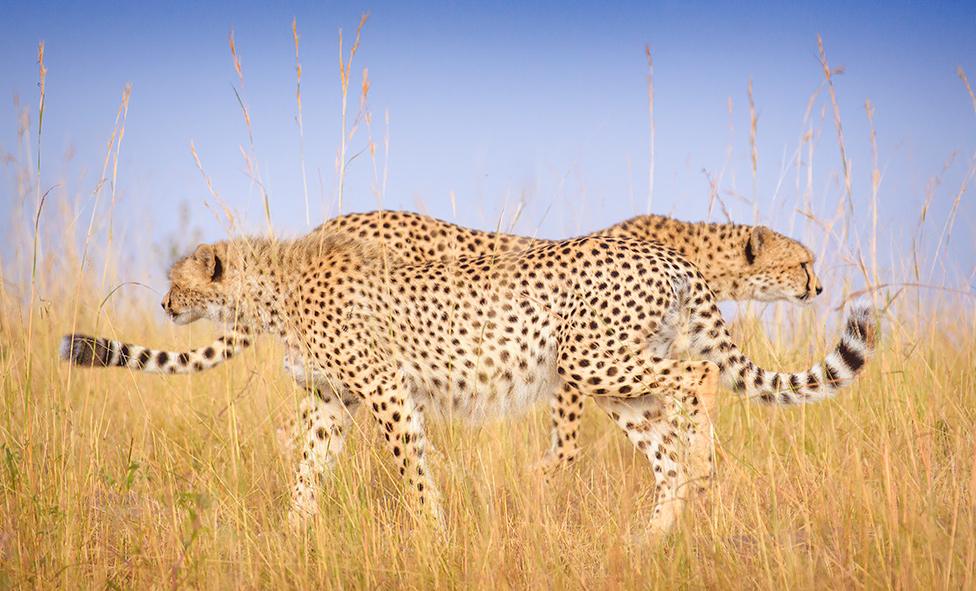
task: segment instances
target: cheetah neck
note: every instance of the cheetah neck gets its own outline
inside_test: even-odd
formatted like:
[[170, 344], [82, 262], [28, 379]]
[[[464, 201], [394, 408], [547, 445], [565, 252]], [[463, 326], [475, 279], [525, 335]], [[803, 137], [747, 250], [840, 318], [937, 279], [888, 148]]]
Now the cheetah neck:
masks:
[[289, 325], [289, 309], [288, 304], [310, 255], [309, 248], [303, 248], [295, 240], [283, 241], [261, 238], [253, 238], [228, 243], [228, 256], [238, 261], [240, 286], [237, 298], [239, 314], [258, 331], [266, 333], [283, 334]]
[[721, 300], [748, 299], [750, 287], [741, 280], [747, 264], [744, 254], [751, 230], [750, 226], [728, 223], [687, 222], [664, 216], [652, 215], [643, 215], [631, 219], [610, 228], [611, 233], [627, 235], [646, 240], [652, 240], [676, 251], [696, 265], [717, 298]]
[[238, 268], [242, 270], [241, 293], [238, 298], [239, 306], [253, 323], [256, 330], [284, 337], [292, 333], [299, 316], [297, 310], [302, 286], [311, 272], [323, 266], [338, 267], [344, 269], [371, 264], [373, 252], [371, 245], [344, 236], [325, 233], [314, 233], [294, 240], [252, 239], [232, 243], [227, 253], [240, 261]]

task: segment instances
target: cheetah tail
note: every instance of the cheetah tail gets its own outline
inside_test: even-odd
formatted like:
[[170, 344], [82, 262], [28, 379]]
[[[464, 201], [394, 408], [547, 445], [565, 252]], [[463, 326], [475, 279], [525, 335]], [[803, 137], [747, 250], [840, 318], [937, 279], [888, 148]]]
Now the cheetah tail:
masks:
[[877, 312], [873, 306], [865, 301], [856, 301], [849, 307], [843, 334], [833, 351], [822, 361], [804, 372], [784, 373], [766, 370], [756, 365], [742, 354], [729, 337], [726, 345], [708, 349], [713, 352], [708, 357], [720, 366], [723, 383], [732, 390], [749, 398], [768, 404], [793, 404], [817, 402], [834, 396], [838, 390], [851, 384], [874, 351], [879, 335]]
[[109, 339], [77, 334], [66, 335], [61, 339], [60, 358], [75, 365], [87, 367], [123, 367], [144, 372], [180, 374], [203, 371], [216, 366], [248, 347], [251, 341], [247, 331], [231, 331], [227, 336], [221, 336], [209, 345], [184, 352], [162, 351]]

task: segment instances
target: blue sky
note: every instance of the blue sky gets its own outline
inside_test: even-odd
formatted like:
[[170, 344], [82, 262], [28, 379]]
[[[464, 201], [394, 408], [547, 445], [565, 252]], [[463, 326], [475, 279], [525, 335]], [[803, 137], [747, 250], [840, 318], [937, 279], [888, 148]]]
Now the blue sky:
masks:
[[[350, 40], [361, 12], [371, 12], [352, 74], [357, 90], [363, 66], [369, 68], [374, 135], [381, 143], [388, 112], [390, 149], [385, 207], [417, 209], [467, 225], [492, 229], [524, 200], [518, 231], [554, 238], [600, 228], [647, 209], [648, 124], [644, 44], [651, 44], [655, 63], [656, 156], [653, 210], [690, 219], [706, 217], [710, 176], [738, 222], [754, 222], [753, 207], [735, 195], [757, 199], [762, 223], [816, 242], [816, 229], [797, 215], [806, 182], [806, 163], [798, 187], [792, 160], [805, 130], [815, 132], [811, 205], [816, 216], [831, 216], [842, 193], [840, 158], [815, 40], [822, 33], [831, 65], [845, 70], [834, 79], [853, 173], [855, 242], [869, 222], [871, 152], [864, 100], [874, 103], [882, 183], [882, 264], [899, 266], [906, 261], [926, 189], [939, 176], [929, 213], [929, 240], [934, 243], [976, 154], [976, 111], [955, 69], [961, 65], [976, 82], [976, 5], [970, 3], [921, 4], [824, 2], [807, 5], [663, 3], [287, 3], [85, 3], [7, 2], [0, 24], [0, 151], [25, 161], [17, 143], [17, 96], [36, 126], [38, 40], [46, 41], [47, 99], [43, 136], [42, 186], [60, 186], [50, 195], [54, 204], [79, 202], [86, 221], [123, 87], [131, 81], [133, 89], [118, 169], [117, 240], [130, 247], [186, 240], [192, 227], [206, 240], [226, 235], [204, 203], [213, 202], [189, 151], [192, 140], [219, 193], [254, 230], [262, 229], [261, 194], [247, 176], [240, 150], [249, 141], [233, 89], [247, 100], [254, 126], [255, 156], [270, 195], [272, 215], [279, 234], [297, 234], [306, 228], [296, 117], [292, 18], [296, 16], [301, 36], [306, 163], [313, 225], [336, 210], [335, 156], [339, 141], [338, 29]], [[949, 252], [954, 282], [971, 283], [976, 256], [974, 189], [964, 192]], [[363, 156], [349, 165], [344, 210], [374, 210], [370, 161]], [[0, 231], [7, 234], [17, 196], [12, 163], [0, 169]], [[756, 182], [751, 175], [747, 84], [751, 79], [758, 117]], [[233, 28], [246, 82], [241, 87], [232, 65], [227, 38]], [[353, 153], [365, 146], [364, 128], [351, 144]], [[189, 210], [189, 225], [175, 213], [180, 203]], [[808, 100], [815, 94], [812, 115], [805, 121]]]

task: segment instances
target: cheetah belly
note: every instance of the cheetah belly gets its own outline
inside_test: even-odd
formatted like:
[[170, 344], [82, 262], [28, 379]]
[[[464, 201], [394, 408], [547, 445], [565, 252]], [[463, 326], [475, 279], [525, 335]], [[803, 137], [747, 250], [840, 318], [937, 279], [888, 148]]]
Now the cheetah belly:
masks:
[[556, 369], [556, 349], [554, 341], [548, 340], [541, 345], [521, 353], [518, 343], [503, 350], [510, 351], [506, 362], [501, 362], [501, 350], [485, 351], [480, 357], [474, 353], [462, 362], [455, 361], [453, 365], [401, 363], [400, 369], [411, 392], [416, 399], [445, 418], [475, 423], [523, 413], [538, 403], [550, 399], [559, 381]]

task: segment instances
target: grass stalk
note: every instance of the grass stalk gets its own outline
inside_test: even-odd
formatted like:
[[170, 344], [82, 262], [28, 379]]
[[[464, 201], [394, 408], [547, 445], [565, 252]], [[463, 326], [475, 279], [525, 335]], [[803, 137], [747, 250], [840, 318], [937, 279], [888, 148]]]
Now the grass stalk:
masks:
[[295, 49], [296, 91], [296, 98], [297, 112], [296, 117], [299, 133], [300, 165], [301, 170], [305, 213], [305, 220], [306, 226], [311, 227], [308, 186], [305, 159], [305, 147], [301, 88], [302, 70], [299, 53], [299, 36], [297, 26], [297, 17], [292, 20], [292, 32]]
[[360, 45], [362, 31], [369, 17], [368, 13], [362, 13], [348, 57], [344, 55], [343, 36], [342, 30], [339, 31], [339, 63], [341, 96], [340, 125], [341, 132], [340, 143], [336, 161], [337, 173], [337, 190], [338, 210], [340, 214], [344, 211], [343, 206], [343, 199], [347, 167], [348, 163], [347, 157], [348, 145], [352, 138], [354, 131], [347, 132], [348, 117], [347, 110], [351, 68], [354, 57]]

